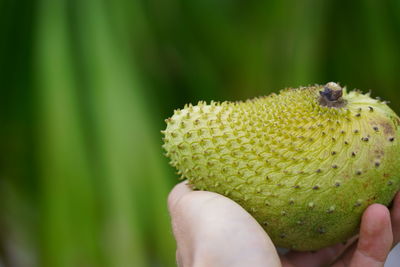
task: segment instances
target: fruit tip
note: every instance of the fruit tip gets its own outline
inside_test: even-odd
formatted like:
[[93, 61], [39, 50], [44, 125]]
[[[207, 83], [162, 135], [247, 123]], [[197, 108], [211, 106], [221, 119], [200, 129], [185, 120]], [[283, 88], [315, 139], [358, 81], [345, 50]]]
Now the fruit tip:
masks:
[[334, 82], [329, 82], [323, 87], [323, 91], [320, 91], [320, 99], [319, 101], [321, 106], [334, 107], [338, 108], [340, 107], [344, 107], [346, 103], [342, 98], [343, 94], [343, 88], [338, 84]]

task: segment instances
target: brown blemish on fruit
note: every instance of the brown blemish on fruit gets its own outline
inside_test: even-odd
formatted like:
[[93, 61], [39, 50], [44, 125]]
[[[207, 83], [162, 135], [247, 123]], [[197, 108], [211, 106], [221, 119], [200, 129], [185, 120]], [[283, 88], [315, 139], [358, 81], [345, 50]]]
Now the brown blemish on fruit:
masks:
[[394, 129], [391, 123], [387, 122], [381, 122], [379, 123], [383, 129], [384, 134], [388, 136], [393, 136], [395, 133]]
[[380, 158], [384, 156], [384, 151], [381, 149], [377, 149], [374, 151], [378, 158]]
[[396, 118], [395, 121], [396, 126], [399, 126], [400, 124], [400, 118]]

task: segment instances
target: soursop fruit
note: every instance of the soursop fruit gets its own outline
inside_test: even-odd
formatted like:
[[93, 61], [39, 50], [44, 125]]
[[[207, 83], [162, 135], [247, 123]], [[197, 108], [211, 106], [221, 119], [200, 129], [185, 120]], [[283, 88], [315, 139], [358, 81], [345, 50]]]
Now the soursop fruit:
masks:
[[344, 241], [357, 233], [362, 213], [372, 203], [389, 204], [400, 187], [400, 119], [386, 104], [358, 91], [349, 92], [332, 82], [322, 86], [315, 86], [284, 90], [279, 93], [242, 102], [212, 102], [208, 104], [201, 102], [194, 106], [189, 104], [180, 110], [176, 110], [173, 116], [167, 120], [163, 147], [182, 178], [186, 178], [193, 189], [213, 191], [228, 197], [238, 203], [256, 218], [277, 246], [298, 250], [315, 250]]

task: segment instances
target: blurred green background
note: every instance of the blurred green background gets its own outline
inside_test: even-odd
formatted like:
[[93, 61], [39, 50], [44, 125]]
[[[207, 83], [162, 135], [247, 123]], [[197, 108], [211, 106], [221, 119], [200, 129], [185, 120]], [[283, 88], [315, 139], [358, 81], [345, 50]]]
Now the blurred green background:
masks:
[[282, 88], [335, 81], [352, 88], [358, 88], [391, 101], [391, 107], [400, 113], [399, 82], [400, 58], [400, 1], [363, 1], [315, 0], [293, 1], [210, 0], [0, 0], [0, 77], [1, 81], [0, 116], [1, 124], [0, 137], [0, 266], [175, 266], [175, 244], [171, 233], [166, 205], [167, 194], [178, 179], [163, 154], [160, 130], [165, 129], [164, 119], [186, 103], [201, 100], [238, 100], [275, 92]]

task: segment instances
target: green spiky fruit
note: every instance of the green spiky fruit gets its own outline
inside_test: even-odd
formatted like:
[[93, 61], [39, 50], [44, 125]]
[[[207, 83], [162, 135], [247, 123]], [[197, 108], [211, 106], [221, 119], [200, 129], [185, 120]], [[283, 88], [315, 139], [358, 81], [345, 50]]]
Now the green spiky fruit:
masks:
[[295, 89], [285, 89], [279, 93], [242, 102], [227, 102], [206, 104], [202, 102], [195, 106], [187, 105], [181, 110], [176, 110], [173, 116], [167, 120], [164, 142], [164, 147], [172, 164], [194, 189], [213, 191], [231, 198], [252, 214], [263, 227], [277, 246], [298, 250], [316, 250], [348, 239], [357, 232], [363, 211], [373, 202], [388, 205], [400, 187], [400, 119], [386, 104], [358, 91], [347, 92], [335, 83], [329, 83], [324, 86], [303, 87]]

